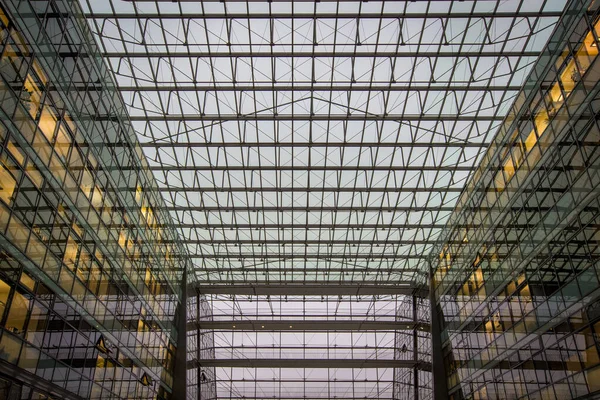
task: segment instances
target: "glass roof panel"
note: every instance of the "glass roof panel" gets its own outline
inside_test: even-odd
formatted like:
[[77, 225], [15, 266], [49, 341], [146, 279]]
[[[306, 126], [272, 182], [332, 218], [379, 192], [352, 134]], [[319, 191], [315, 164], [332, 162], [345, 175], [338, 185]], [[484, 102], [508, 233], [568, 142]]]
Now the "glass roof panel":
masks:
[[[265, 2], [80, 0], [84, 13], [123, 99], [168, 211], [193, 264], [191, 280], [212, 293], [205, 309], [213, 324], [235, 309], [229, 322], [281, 318], [289, 311], [297, 319], [319, 323], [345, 314], [345, 319], [373, 317], [384, 320], [393, 314], [384, 304], [402, 309], [396, 297], [356, 303], [378, 307], [362, 312], [351, 299], [287, 298], [282, 294], [242, 299], [224, 294], [248, 287], [282, 289], [295, 285], [322, 288], [324, 295], [341, 287], [393, 288], [404, 294], [427, 284], [427, 260], [464, 187], [490, 143], [563, 11], [565, 1], [377, 1]], [[422, 398], [430, 397], [430, 372], [401, 365], [292, 367], [274, 362], [295, 353], [282, 336], [275, 338], [256, 331], [242, 332], [206, 329], [205, 347], [247, 360], [273, 358], [274, 364], [207, 366], [208, 385], [200, 389], [206, 398], [411, 398], [416, 370]], [[402, 359], [403, 338], [414, 340], [400, 330], [383, 330], [363, 337], [390, 336], [388, 359], [395, 363]], [[311, 349], [330, 329], [325, 327], [310, 339], [302, 332], [291, 335], [300, 349]], [[351, 328], [338, 352], [351, 355], [360, 334]], [[339, 314], [328, 306], [353, 304], [353, 313]], [[369, 359], [378, 352], [363, 346], [355, 359]], [[418, 338], [418, 346], [426, 354], [427, 339]], [[329, 337], [324, 346], [331, 351], [335, 343]], [[267, 350], [259, 345], [263, 340], [272, 344]], [[282, 326], [271, 330], [283, 336]]]

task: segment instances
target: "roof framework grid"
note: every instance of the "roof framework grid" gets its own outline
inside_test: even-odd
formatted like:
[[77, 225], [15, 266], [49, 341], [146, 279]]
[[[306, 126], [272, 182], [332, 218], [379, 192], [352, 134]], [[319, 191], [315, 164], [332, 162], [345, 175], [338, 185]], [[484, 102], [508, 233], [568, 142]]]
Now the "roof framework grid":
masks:
[[[261, 2], [80, 0], [86, 17], [127, 106], [130, 118], [180, 237], [193, 264], [192, 280], [206, 296], [253, 297], [257, 304], [285, 303], [283, 291], [306, 297], [321, 289], [324, 296], [353, 296], [335, 291], [342, 286], [367, 296], [422, 296], [429, 270], [427, 260], [464, 187], [490, 143], [562, 13], [566, 1], [381, 1]], [[267, 393], [254, 392], [242, 379], [260, 379], [265, 370], [256, 366], [211, 367], [212, 378], [229, 384], [229, 396], [251, 398], [296, 396], [288, 381], [313, 379], [306, 369], [295, 370], [296, 377], [272, 373], [268, 378], [279, 382]], [[390, 382], [389, 389], [347, 393], [336, 388], [330, 371], [321, 392], [308, 395], [317, 398], [389, 398], [406, 396], [405, 388], [418, 387], [429, 379], [412, 369], [398, 367], [377, 376], [380, 382]], [[255, 315], [244, 322], [248, 326], [262, 326], [262, 319]], [[95, 85], [82, 81], [76, 90], [96, 90]], [[418, 390], [422, 398], [432, 395], [426, 389]], [[218, 324], [212, 322], [209, 332], [217, 332]], [[346, 380], [359, 379], [350, 372]]]
[[563, 3], [511, 1], [505, 2], [186, 2], [112, 1], [101, 3], [82, 0], [85, 12], [129, 109], [130, 116], [168, 207], [195, 262], [197, 280], [214, 283], [241, 280], [350, 282], [366, 280], [388, 284], [400, 280], [424, 283], [426, 274], [386, 272], [426, 270], [423, 260], [415, 256], [429, 253], [465, 184], [562, 12]]

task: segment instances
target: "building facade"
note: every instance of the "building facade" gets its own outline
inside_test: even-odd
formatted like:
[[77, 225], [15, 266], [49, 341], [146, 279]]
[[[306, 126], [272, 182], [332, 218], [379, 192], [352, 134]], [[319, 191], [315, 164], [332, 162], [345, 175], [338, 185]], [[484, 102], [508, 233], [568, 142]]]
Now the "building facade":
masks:
[[596, 3], [572, 2], [569, 7], [479, 167], [462, 196], [456, 211], [448, 225], [449, 237], [434, 262], [433, 288], [437, 302], [436, 315], [442, 322], [443, 357], [448, 390], [452, 399], [525, 398], [535, 399], [590, 398], [600, 390], [600, 316], [598, 308], [600, 270], [598, 265], [599, 173], [599, 96], [600, 62], [597, 49], [600, 25]]
[[[162, 200], [153, 189], [156, 185], [125, 115], [124, 107], [98, 54], [84, 20], [74, 15], [77, 5], [67, 1], [2, 2], [0, 13], [0, 116], [1, 164], [0, 239], [2, 251], [0, 265], [0, 359], [0, 397], [14, 399], [70, 398], [83, 399], [118, 398], [171, 398], [177, 335], [175, 315], [182, 296], [181, 283], [185, 260], [180, 258], [169, 218], [160, 207]], [[123, 187], [136, 187], [134, 192]]]

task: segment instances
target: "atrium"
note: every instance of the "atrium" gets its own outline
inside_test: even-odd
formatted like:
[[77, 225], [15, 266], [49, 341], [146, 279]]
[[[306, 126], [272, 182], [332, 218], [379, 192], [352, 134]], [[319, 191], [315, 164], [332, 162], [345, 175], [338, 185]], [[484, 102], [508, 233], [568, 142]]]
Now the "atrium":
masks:
[[0, 0], [0, 399], [283, 400], [379, 399], [383, 400], [600, 399], [600, 56], [600, 4], [593, 0], [372, 1]]

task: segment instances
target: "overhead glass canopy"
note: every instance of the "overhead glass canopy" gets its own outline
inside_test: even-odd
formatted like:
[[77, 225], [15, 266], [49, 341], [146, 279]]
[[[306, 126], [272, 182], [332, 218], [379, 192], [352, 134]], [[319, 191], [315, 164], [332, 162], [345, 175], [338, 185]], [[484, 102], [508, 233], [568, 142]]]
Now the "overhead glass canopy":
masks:
[[[298, 308], [299, 320], [317, 320], [333, 306], [353, 302], [352, 294], [378, 295], [368, 289], [387, 290], [394, 302], [427, 284], [429, 258], [465, 184], [481, 158], [563, 11], [565, 0], [449, 1], [264, 2], [80, 0], [88, 21], [121, 94], [148, 162], [193, 266], [191, 277], [204, 294], [205, 315], [218, 320], [223, 307], [233, 307], [248, 287], [258, 310], [284, 309], [287, 288], [294, 287], [295, 305], [327, 296], [312, 309]], [[377, 365], [366, 371], [349, 368], [337, 375], [334, 363], [316, 375], [305, 367], [288, 370], [275, 362], [269, 373], [259, 365], [232, 363], [225, 367], [217, 363], [198, 374], [198, 382], [218, 382], [203, 397], [252, 398], [408, 398], [404, 387], [417, 384], [409, 365]], [[214, 350], [210, 357], [229, 352], [243, 358], [261, 351], [277, 359], [281, 352], [259, 346], [267, 341], [280, 350], [288, 339], [273, 334], [284, 326], [271, 327], [273, 337], [265, 338], [256, 324], [246, 327], [247, 333], [235, 333], [233, 327], [212, 326], [207, 332], [216, 332], [205, 345]], [[374, 345], [349, 354], [352, 359], [369, 359], [382, 348], [392, 360], [400, 360], [401, 328], [372, 332]], [[292, 334], [300, 348], [313, 348], [333, 326], [321, 326], [319, 335]], [[343, 342], [352, 347], [358, 334], [349, 328]], [[241, 319], [258, 322], [263, 314], [246, 315]], [[268, 380], [272, 386], [246, 382]], [[355, 293], [338, 293], [342, 287]], [[329, 349], [339, 342], [323, 343]], [[432, 395], [423, 388], [422, 398]]]
[[427, 269], [425, 261], [469, 176], [490, 141], [529, 70], [550, 35], [564, 5], [564, 1], [366, 2], [228, 2], [81, 0], [86, 15], [128, 108], [131, 120], [184, 243], [194, 261], [196, 279], [209, 283], [302, 281], [319, 282], [424, 282]]

